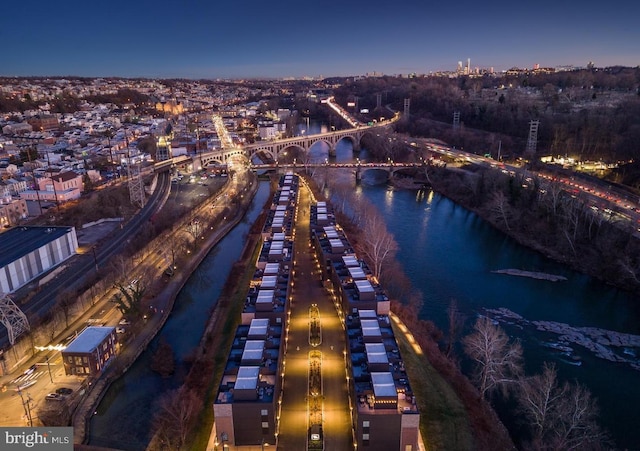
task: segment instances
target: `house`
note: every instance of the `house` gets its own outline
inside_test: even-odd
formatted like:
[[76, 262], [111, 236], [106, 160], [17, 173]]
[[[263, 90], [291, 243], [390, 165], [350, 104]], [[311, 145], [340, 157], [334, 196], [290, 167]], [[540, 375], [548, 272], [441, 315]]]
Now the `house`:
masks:
[[100, 373], [112, 360], [116, 354], [116, 345], [117, 341], [115, 327], [100, 327], [92, 326], [87, 328], [83, 331], [61, 352], [66, 375], [89, 376], [94, 376]]
[[37, 180], [38, 190], [28, 190], [21, 193], [21, 197], [27, 200], [42, 200], [58, 202], [63, 202], [79, 198], [83, 190], [83, 184], [82, 175], [72, 171], [65, 171], [49, 177], [42, 177]]
[[8, 197], [0, 197], [0, 227], [6, 228], [17, 224], [20, 219], [24, 219], [28, 217], [28, 210], [26, 202], [24, 199], [17, 199], [10, 196]]

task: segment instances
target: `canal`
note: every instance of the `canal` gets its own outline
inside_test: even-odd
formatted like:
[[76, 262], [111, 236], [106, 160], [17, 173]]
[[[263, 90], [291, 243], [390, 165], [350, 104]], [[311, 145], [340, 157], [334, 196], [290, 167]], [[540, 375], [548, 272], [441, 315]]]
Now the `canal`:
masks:
[[[89, 444], [125, 450], [144, 450], [150, 441], [154, 406], [164, 392], [180, 386], [189, 370], [189, 359], [201, 339], [207, 319], [215, 305], [234, 262], [240, 257], [249, 229], [260, 213], [270, 193], [269, 182], [260, 182], [259, 188], [245, 217], [230, 233], [215, 246], [192, 275], [177, 297], [172, 313], [158, 335], [125, 375], [112, 384], [99, 405], [90, 423]], [[163, 378], [149, 368], [153, 352], [161, 341], [165, 341], [172, 347], [176, 363], [176, 372], [169, 378]]]

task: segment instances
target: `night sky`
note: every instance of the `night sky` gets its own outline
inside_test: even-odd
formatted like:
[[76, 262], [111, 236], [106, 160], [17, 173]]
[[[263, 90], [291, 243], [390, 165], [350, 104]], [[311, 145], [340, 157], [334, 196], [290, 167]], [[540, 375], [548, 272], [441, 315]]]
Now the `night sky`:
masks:
[[374, 71], [389, 74], [425, 73], [442, 70], [455, 70], [458, 61], [471, 60], [471, 66], [501, 70], [513, 67], [530, 68], [537, 63], [544, 67], [563, 65], [585, 66], [591, 60], [598, 67], [614, 65], [637, 66], [640, 62], [640, 3], [636, 0], [599, 2], [567, 0], [509, 1], [476, 1], [460, 0], [434, 3], [427, 0], [341, 0], [274, 1], [240, 0], [110, 0], [73, 0], [47, 1], [12, 0], [0, 6], [0, 76], [111, 76], [165, 78], [237, 78], [359, 75]]

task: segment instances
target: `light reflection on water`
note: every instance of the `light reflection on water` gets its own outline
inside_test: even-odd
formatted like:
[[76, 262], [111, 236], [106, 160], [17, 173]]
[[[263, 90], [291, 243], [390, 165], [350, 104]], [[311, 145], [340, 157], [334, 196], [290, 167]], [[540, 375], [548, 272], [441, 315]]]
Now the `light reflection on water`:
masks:
[[[485, 313], [484, 309], [504, 307], [521, 315], [527, 320], [558, 321], [575, 327], [586, 326], [640, 335], [640, 311], [638, 299], [547, 259], [541, 255], [519, 245], [494, 229], [474, 214], [439, 195], [431, 193], [425, 196], [406, 191], [395, 191], [389, 204], [388, 186], [363, 186], [364, 194], [374, 203], [381, 206], [389, 227], [399, 244], [398, 259], [416, 288], [423, 292], [424, 302], [421, 318], [433, 320], [442, 330], [447, 331], [446, 310], [451, 299], [456, 299], [458, 308], [467, 316], [466, 327], [470, 327], [478, 315]], [[563, 380], [576, 380], [586, 385], [599, 400], [602, 424], [611, 431], [618, 447], [638, 448], [640, 432], [636, 426], [640, 421], [640, 412], [635, 406], [640, 405], [640, 373], [627, 365], [614, 363], [601, 359], [578, 345], [572, 346], [583, 362], [581, 366], [572, 365], [558, 352], [543, 346], [542, 342], [557, 339], [557, 335], [538, 331], [536, 327], [502, 322], [502, 326], [509, 335], [522, 341], [528, 373], [539, 372], [544, 361], [554, 361]], [[567, 276], [567, 281], [555, 282], [491, 273], [507, 267]], [[520, 426], [511, 414], [502, 418], [513, 433], [518, 434]]]

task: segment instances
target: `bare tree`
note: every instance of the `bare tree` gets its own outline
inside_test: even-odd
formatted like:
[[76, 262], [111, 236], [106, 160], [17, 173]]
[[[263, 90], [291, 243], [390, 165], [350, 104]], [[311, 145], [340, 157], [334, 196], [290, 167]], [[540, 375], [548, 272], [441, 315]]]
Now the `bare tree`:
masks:
[[199, 397], [194, 391], [187, 390], [184, 386], [177, 390], [172, 390], [163, 395], [158, 404], [157, 410], [153, 421], [155, 430], [159, 440], [164, 446], [160, 449], [181, 449], [185, 444], [192, 426], [200, 411], [202, 406], [202, 402]]
[[112, 265], [116, 280], [121, 281], [127, 280], [131, 270], [131, 266], [130, 259], [126, 258], [123, 254], [117, 254], [114, 258], [110, 260]]
[[76, 302], [76, 296], [78, 295], [64, 291], [57, 296], [56, 309], [61, 311], [64, 317], [65, 323], [65, 327], [69, 328], [69, 321], [72, 308]]
[[553, 426], [554, 418], [554, 408], [562, 394], [557, 382], [555, 366], [545, 362], [542, 374], [532, 376], [521, 380], [517, 396], [520, 408], [522, 412], [527, 419], [532, 431], [533, 437], [536, 442], [541, 440]]
[[445, 353], [447, 357], [451, 358], [453, 343], [455, 343], [460, 332], [464, 324], [464, 317], [460, 312], [457, 306], [457, 302], [455, 299], [451, 299], [447, 309], [448, 326], [447, 347]]
[[463, 343], [466, 353], [475, 363], [474, 378], [483, 397], [499, 388], [506, 389], [508, 384], [516, 382], [522, 371], [522, 348], [519, 342], [510, 343], [509, 338], [501, 328], [493, 324], [491, 319], [484, 317], [479, 317], [475, 324], [473, 333], [463, 338]]
[[116, 304], [116, 308], [122, 313], [125, 318], [132, 319], [138, 319], [142, 314], [141, 304], [146, 290], [145, 284], [139, 279], [126, 286], [117, 283], [116, 286], [120, 293], [115, 293], [111, 301]]
[[195, 250], [198, 244], [198, 241], [202, 235], [204, 230], [204, 226], [198, 218], [193, 215], [191, 219], [185, 224], [184, 228], [187, 233], [193, 238], [193, 249]]
[[489, 207], [491, 212], [495, 215], [497, 219], [504, 222], [507, 231], [510, 231], [511, 229], [509, 222], [513, 216], [513, 212], [508, 202], [507, 196], [505, 195], [503, 191], [497, 191], [493, 193], [493, 194], [489, 203]]
[[607, 442], [607, 437], [596, 421], [598, 410], [597, 405], [590, 392], [584, 387], [578, 384], [565, 383], [560, 385], [558, 381], [555, 365], [545, 363], [542, 374], [521, 379], [517, 395], [520, 410], [531, 429], [532, 440], [530, 446], [534, 449], [568, 450], [577, 449], [599, 449]]
[[364, 256], [370, 264], [374, 276], [380, 281], [386, 264], [392, 259], [398, 249], [398, 245], [391, 233], [387, 231], [386, 225], [383, 217], [376, 208], [372, 205], [366, 210], [362, 232], [363, 232], [360, 240], [362, 249], [361, 250]]
[[548, 201], [553, 217], [555, 217], [558, 213], [558, 209], [564, 192], [563, 187], [559, 182], [554, 180], [546, 184], [546, 187], [544, 199]]

